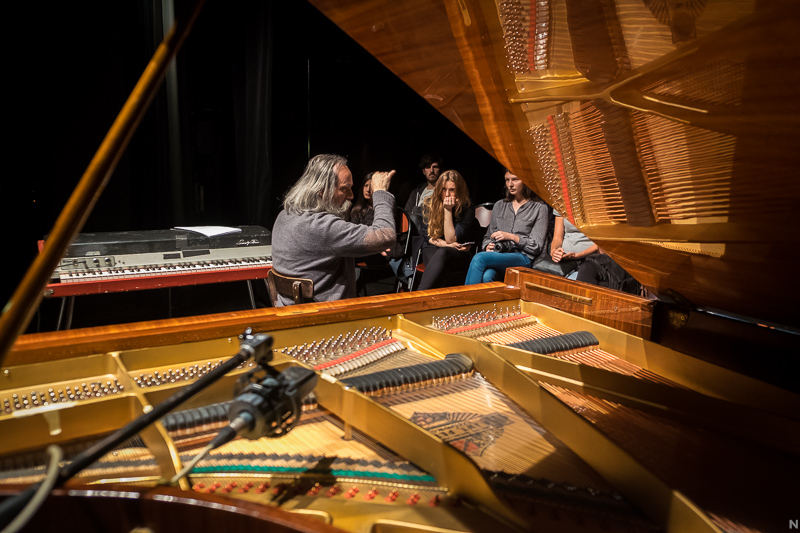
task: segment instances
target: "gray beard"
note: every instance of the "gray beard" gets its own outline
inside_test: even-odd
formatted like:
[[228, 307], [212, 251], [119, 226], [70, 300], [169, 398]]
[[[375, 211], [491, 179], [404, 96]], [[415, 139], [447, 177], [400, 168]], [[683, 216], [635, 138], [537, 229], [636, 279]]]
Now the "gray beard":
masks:
[[344, 220], [349, 221], [349, 215], [350, 209], [352, 204], [350, 200], [346, 200], [340, 207], [334, 207], [330, 212], [335, 215], [343, 219]]

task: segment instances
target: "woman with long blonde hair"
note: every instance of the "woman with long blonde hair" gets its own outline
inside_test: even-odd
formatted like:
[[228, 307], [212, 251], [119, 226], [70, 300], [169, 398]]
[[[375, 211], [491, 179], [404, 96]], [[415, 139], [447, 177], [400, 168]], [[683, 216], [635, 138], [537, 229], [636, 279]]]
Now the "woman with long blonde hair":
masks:
[[428, 239], [422, 248], [422, 261], [426, 266], [419, 288], [428, 289], [446, 286], [445, 274], [460, 270], [467, 271], [470, 259], [469, 249], [472, 243], [467, 242], [473, 230], [475, 221], [474, 210], [471, 204], [467, 187], [463, 177], [456, 170], [449, 170], [442, 173], [437, 182], [433, 193], [425, 202], [423, 209], [423, 217], [428, 229]]

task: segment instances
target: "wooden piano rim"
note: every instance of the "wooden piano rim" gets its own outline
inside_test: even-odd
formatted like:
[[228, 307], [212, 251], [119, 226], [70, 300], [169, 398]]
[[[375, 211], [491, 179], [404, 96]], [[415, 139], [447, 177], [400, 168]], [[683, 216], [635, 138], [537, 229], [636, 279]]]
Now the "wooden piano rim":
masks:
[[[124, 485], [69, 485], [52, 491], [38, 513], [47, 513], [48, 503], [63, 511], [74, 510], [77, 503], [83, 515], [110, 505], [113, 509], [106, 512], [127, 512], [127, 522], [141, 520], [141, 527], [155, 525], [154, 530], [166, 531], [185, 520], [208, 524], [203, 530], [226, 529], [233, 513], [237, 522], [262, 530], [277, 531], [294, 531], [306, 533], [339, 533], [343, 531], [320, 520], [266, 505], [241, 499], [236, 499], [208, 493], [187, 492], [175, 487], [144, 487]], [[0, 500], [26, 489], [27, 485], [5, 485], [0, 490]], [[51, 523], [52, 527], [44, 530], [62, 530], [64, 523]], [[111, 524], [105, 523], [109, 531], [116, 531]], [[86, 524], [81, 525], [88, 531], [93, 529]]]
[[2, 366], [10, 366], [66, 359], [86, 355], [238, 336], [248, 326], [258, 332], [361, 319], [390, 314], [404, 313], [520, 298], [520, 289], [497, 282], [485, 284], [351, 299], [332, 302], [311, 303], [288, 307], [251, 310], [62, 331], [30, 334], [19, 337]]
[[506, 270], [506, 284], [521, 287], [521, 299], [529, 301], [535, 301], [543, 304], [647, 340], [651, 339], [652, 322], [655, 306], [655, 301], [636, 295], [574, 280], [524, 267], [513, 267]]

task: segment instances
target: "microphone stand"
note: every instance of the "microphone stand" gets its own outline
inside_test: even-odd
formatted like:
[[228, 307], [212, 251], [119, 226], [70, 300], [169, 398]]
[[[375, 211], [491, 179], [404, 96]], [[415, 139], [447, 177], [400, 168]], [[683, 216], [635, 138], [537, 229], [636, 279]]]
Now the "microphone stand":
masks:
[[[254, 334], [249, 326], [239, 337], [241, 341], [238, 353], [215, 369], [181, 390], [160, 404], [78, 455], [72, 462], [61, 469], [55, 482], [54, 488], [61, 486], [78, 473], [130, 438], [221, 378], [238, 366], [246, 362], [253, 357], [259, 366], [266, 366], [272, 359], [272, 337], [265, 334]], [[33, 497], [40, 484], [36, 483], [24, 491], [0, 503], [0, 527], [5, 527], [12, 519]]]

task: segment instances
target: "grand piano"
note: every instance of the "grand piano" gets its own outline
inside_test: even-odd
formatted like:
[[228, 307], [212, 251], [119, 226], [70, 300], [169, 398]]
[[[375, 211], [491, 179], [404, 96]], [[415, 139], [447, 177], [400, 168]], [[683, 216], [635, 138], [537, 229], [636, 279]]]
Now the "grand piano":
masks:
[[[576, 283], [525, 269], [509, 269], [502, 283], [23, 336], [4, 355], [0, 380], [0, 482], [7, 496], [44, 477], [44, 446], [60, 443], [68, 458], [159, 403], [235, 353], [245, 326], [274, 336], [274, 367], [311, 366], [321, 376], [296, 428], [281, 439], [234, 440], [207, 457], [176, 487], [163, 486], [221, 427], [210, 406], [230, 401], [241, 367], [159, 423], [94, 464], [50, 497], [28, 525], [31, 531], [65, 527], [51, 518], [70, 509], [81, 529], [124, 531], [176, 522], [206, 529], [252, 516], [294, 530], [410, 531], [778, 531], [798, 529], [795, 482], [800, 451], [800, 396], [781, 366], [796, 353], [797, 237], [788, 232], [800, 194], [796, 182], [800, 120], [800, 28], [796, 6], [789, 2], [529, 1], [520, 0], [385, 1], [312, 0], [314, 5], [595, 241], [660, 300], [656, 301]], [[467, 365], [441, 371], [455, 359]]]

